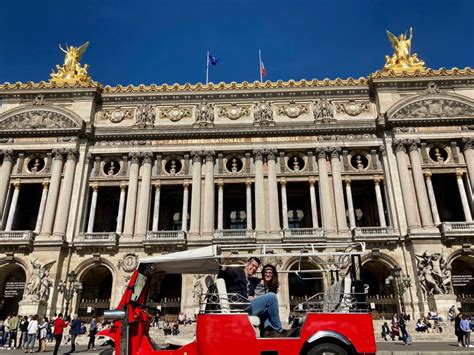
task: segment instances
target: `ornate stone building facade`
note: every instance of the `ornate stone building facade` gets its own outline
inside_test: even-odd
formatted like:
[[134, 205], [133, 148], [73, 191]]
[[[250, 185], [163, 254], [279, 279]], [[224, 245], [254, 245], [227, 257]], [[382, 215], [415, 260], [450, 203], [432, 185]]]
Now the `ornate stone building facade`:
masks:
[[[403, 309], [416, 316], [427, 311], [432, 304], [439, 306], [457, 300], [463, 308], [473, 310], [474, 232], [473, 212], [474, 163], [474, 72], [468, 69], [428, 70], [411, 74], [377, 73], [363, 79], [285, 82], [109, 87], [92, 82], [1, 84], [0, 133], [0, 316], [17, 311], [19, 301], [33, 298], [43, 303], [47, 314], [63, 310], [69, 302], [59, 285], [73, 271], [82, 285], [71, 301], [70, 307], [84, 317], [102, 314], [103, 310], [118, 303], [123, 288], [140, 257], [217, 243], [262, 244], [320, 243], [361, 241], [367, 244], [362, 270], [375, 314], [381, 316]], [[152, 304], [161, 306], [165, 313], [192, 312], [202, 276], [157, 276]], [[318, 280], [302, 280], [295, 276], [295, 259], [272, 260], [281, 272], [280, 304], [285, 313], [300, 301], [328, 286]], [[321, 269], [317, 260], [306, 260], [307, 268]], [[24, 295], [21, 287], [29, 284]]]

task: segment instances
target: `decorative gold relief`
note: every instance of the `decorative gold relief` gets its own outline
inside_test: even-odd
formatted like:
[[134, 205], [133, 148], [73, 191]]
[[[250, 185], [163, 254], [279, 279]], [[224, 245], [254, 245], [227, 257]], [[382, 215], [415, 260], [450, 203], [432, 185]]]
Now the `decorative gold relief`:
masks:
[[278, 114], [286, 116], [290, 118], [297, 118], [303, 114], [308, 113], [309, 109], [307, 104], [296, 104], [295, 101], [289, 101], [291, 102], [287, 105], [276, 105], [277, 107]]
[[236, 103], [226, 106], [217, 106], [217, 111], [219, 116], [221, 117], [225, 117], [232, 120], [236, 120], [242, 117], [249, 116], [250, 114], [250, 106], [248, 105], [237, 105]]
[[177, 122], [184, 118], [186, 118], [191, 117], [192, 113], [191, 109], [179, 107], [180, 106], [176, 105], [171, 108], [164, 108], [160, 109], [160, 118], [163, 119], [168, 119], [174, 122]]
[[344, 113], [351, 116], [357, 116], [364, 112], [369, 112], [370, 110], [370, 103], [367, 101], [363, 101], [357, 102], [354, 100], [349, 100], [348, 102], [336, 103], [336, 111], [339, 113]]
[[86, 64], [82, 67], [79, 62], [81, 59], [89, 44], [89, 42], [87, 42], [80, 46], [81, 47], [68, 46], [64, 49], [59, 45], [60, 50], [65, 53], [65, 57], [63, 66], [56, 65], [57, 74], [52, 71], [51, 76], [50, 82], [73, 84], [77, 82], [91, 83], [92, 81], [88, 73], [88, 65]]
[[113, 109], [105, 109], [101, 112], [100, 116], [102, 120], [107, 120], [113, 123], [119, 123], [125, 119], [132, 119], [133, 117], [134, 109], [128, 109], [122, 108], [119, 106], [117, 106]]
[[417, 70], [425, 70], [424, 61], [418, 59], [417, 54], [411, 54], [411, 41], [413, 37], [413, 31], [410, 26], [409, 33], [409, 39], [406, 33], [400, 34], [398, 38], [389, 31], [387, 29], [387, 35], [394, 49], [394, 53], [391, 57], [387, 55], [385, 57], [386, 63], [384, 67], [384, 71], [391, 71], [397, 74], [401, 74], [405, 72], [411, 73]]

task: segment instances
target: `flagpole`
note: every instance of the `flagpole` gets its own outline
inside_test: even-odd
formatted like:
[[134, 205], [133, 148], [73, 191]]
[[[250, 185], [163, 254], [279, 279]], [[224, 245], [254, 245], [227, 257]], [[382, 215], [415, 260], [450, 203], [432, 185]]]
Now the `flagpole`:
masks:
[[261, 60], [261, 51], [259, 48], [259, 68], [260, 78], [260, 82], [263, 83], [262, 69], [261, 66], [262, 61]]
[[209, 64], [209, 51], [207, 51], [206, 64], [206, 84], [208, 84], [208, 80]]

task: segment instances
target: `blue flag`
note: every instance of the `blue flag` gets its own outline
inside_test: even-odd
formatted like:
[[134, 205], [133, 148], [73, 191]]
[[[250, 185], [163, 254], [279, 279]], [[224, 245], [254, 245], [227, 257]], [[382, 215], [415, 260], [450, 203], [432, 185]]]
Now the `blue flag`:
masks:
[[209, 53], [208, 58], [208, 67], [213, 66], [215, 66], [219, 61], [219, 59], [217, 57], [213, 56]]

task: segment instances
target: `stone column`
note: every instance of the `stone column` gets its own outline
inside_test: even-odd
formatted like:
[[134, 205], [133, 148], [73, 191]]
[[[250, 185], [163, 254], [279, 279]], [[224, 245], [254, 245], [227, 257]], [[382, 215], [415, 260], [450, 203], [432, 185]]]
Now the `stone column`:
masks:
[[201, 152], [193, 151], [191, 154], [193, 160], [192, 171], [192, 184], [191, 207], [190, 234], [199, 235], [200, 231], [201, 205], [201, 164], [202, 160], [201, 156]]
[[313, 229], [314, 228], [318, 228], [319, 226], [318, 216], [317, 209], [317, 205], [315, 187], [315, 179], [310, 177], [309, 182], [310, 198], [311, 204], [312, 224]]
[[56, 214], [56, 203], [58, 202], [59, 188], [61, 184], [61, 176], [63, 169], [63, 155], [58, 151], [56, 150], [52, 152], [54, 156], [53, 160], [53, 164], [51, 168], [51, 182], [49, 186], [48, 197], [44, 211], [43, 225], [41, 227], [41, 235], [46, 236], [50, 236], [53, 229], [54, 217]]
[[456, 173], [456, 177], [459, 191], [461, 199], [464, 215], [467, 222], [472, 222], [472, 217], [466, 192], [465, 189], [463, 179], [463, 173], [461, 170], [457, 170]]
[[[474, 189], [474, 139], [470, 138], [463, 138], [462, 142], [464, 143], [464, 149], [463, 151], [464, 155], [464, 159], [467, 167], [469, 180], [470, 181], [471, 189]], [[473, 195], [474, 191], [471, 191], [471, 196]]]
[[349, 222], [350, 226], [350, 230], [352, 230], [357, 227], [356, 226], [355, 215], [352, 196], [351, 185], [351, 181], [350, 177], [346, 177], [345, 181], [346, 193], [348, 208]]
[[139, 164], [139, 153], [134, 152], [129, 154], [130, 163], [128, 188], [126, 208], [125, 215], [125, 220], [123, 234], [127, 237], [132, 237], [134, 233], [134, 227], [136, 210], [137, 196], [138, 186]]
[[420, 228], [420, 221], [417, 204], [415, 196], [415, 192], [412, 183], [410, 175], [408, 169], [408, 165], [406, 159], [406, 151], [403, 142], [399, 141], [394, 143], [394, 147], [400, 179], [401, 184], [401, 188], [407, 222], [409, 228]]
[[124, 182], [120, 184], [120, 192], [119, 207], [117, 217], [116, 233], [121, 234], [122, 232], [123, 224], [124, 212], [125, 204], [126, 190], [127, 186]]
[[272, 149], [268, 151], [267, 159], [268, 167], [268, 188], [269, 202], [268, 206], [269, 214], [269, 223], [270, 231], [278, 231], [281, 229], [280, 224], [280, 220], [278, 194], [278, 187], [276, 175], [276, 165], [277, 151]]
[[431, 171], [426, 171], [424, 172], [425, 178], [425, 182], [427, 187], [428, 195], [430, 202], [433, 219], [436, 226], [440, 225], [441, 223], [438, 210], [433, 187], [431, 178], [432, 174]]
[[204, 212], [203, 225], [203, 234], [212, 235], [214, 228], [214, 215], [215, 211], [214, 202], [215, 189], [214, 180], [214, 161], [215, 151], [204, 151], [205, 159], [205, 172], [204, 193], [203, 214]]
[[334, 217], [334, 213], [332, 204], [331, 199], [331, 194], [330, 190], [328, 174], [326, 156], [326, 149], [320, 147], [317, 151], [318, 160], [319, 180], [319, 184], [321, 199], [321, 203], [322, 219], [323, 227], [327, 233], [331, 233], [335, 232]]
[[265, 212], [266, 204], [265, 204], [263, 167], [263, 153], [264, 153], [262, 149], [254, 150], [255, 176], [255, 230], [258, 232], [264, 232], [266, 228], [265, 217]]
[[246, 187], [246, 221], [247, 225], [246, 226], [247, 230], [252, 230], [252, 193], [251, 188], [252, 184], [251, 180], [247, 179], [245, 183]]
[[11, 231], [15, 215], [20, 189], [20, 181], [16, 181], [13, 183], [14, 189], [13, 195], [12, 197], [10, 206], [7, 220], [6, 224], [5, 231]]
[[92, 193], [90, 209], [88, 223], [87, 229], [87, 233], [93, 233], [93, 229], [94, 225], [95, 217], [97, 202], [98, 191], [99, 185], [95, 184], [91, 186], [92, 188]]
[[224, 184], [223, 180], [219, 180], [217, 183], [218, 187], [218, 213], [217, 230], [223, 230], [223, 202], [224, 192], [223, 188]]
[[42, 195], [41, 197], [40, 204], [37, 216], [37, 219], [34, 232], [35, 234], [39, 234], [41, 230], [44, 214], [45, 206], [46, 204], [49, 187], [49, 182], [50, 181], [46, 180], [42, 182], [43, 188]]
[[186, 232], [187, 230], [188, 209], [189, 191], [189, 183], [188, 181], [184, 181], [183, 186], [183, 197], [182, 216], [182, 226], [181, 230]]
[[283, 179], [280, 181], [281, 189], [282, 211], [283, 225], [283, 230], [287, 230], [289, 229], [288, 220], [288, 213], [287, 200], [286, 185], [286, 181], [287, 180]]
[[64, 171], [64, 176], [63, 180], [61, 184], [61, 189], [58, 201], [54, 225], [53, 234], [55, 236], [62, 239], [65, 236], [71, 200], [72, 190], [74, 185], [75, 169], [76, 165], [77, 151], [70, 149], [67, 153], [67, 158]]
[[152, 153], [143, 153], [143, 160], [141, 186], [140, 190], [139, 205], [137, 211], [137, 223], [136, 232], [137, 236], [142, 237], [146, 235], [148, 229], [149, 213], [150, 195], [151, 185], [152, 163], [153, 157]]
[[343, 193], [341, 172], [340, 159], [340, 148], [332, 148], [331, 155], [331, 163], [335, 204], [337, 220], [337, 227], [340, 232], [347, 232], [348, 229], [346, 216], [345, 209], [344, 194]]
[[421, 216], [421, 220], [423, 227], [433, 227], [434, 223], [430, 211], [430, 205], [423, 176], [420, 157], [419, 152], [418, 143], [414, 142], [410, 146], [409, 151], [410, 159], [415, 186], [416, 194], [419, 210]]
[[377, 206], [379, 218], [380, 227], [386, 227], [385, 211], [383, 203], [382, 195], [380, 185], [380, 178], [376, 177], [374, 180], [374, 185], [375, 189], [376, 199]]
[[155, 189], [154, 204], [153, 214], [152, 229], [153, 232], [157, 232], [158, 230], [159, 219], [160, 207], [160, 193], [161, 183], [157, 181], [154, 185]]
[[1, 221], [3, 216], [8, 190], [10, 183], [10, 176], [13, 164], [13, 152], [10, 150], [2, 151], [3, 155], [3, 162], [1, 167], [0, 184], [0, 227], [3, 223]]

